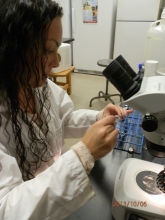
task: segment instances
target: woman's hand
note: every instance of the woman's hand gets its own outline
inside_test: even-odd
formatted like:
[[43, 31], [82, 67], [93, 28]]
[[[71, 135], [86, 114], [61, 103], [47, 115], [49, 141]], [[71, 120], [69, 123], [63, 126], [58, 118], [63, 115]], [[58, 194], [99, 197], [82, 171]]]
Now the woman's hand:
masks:
[[110, 104], [107, 105], [104, 109], [103, 114], [103, 118], [111, 115], [117, 115], [122, 119], [124, 119], [125, 118], [127, 114], [129, 114], [133, 112], [133, 109], [126, 110], [126, 109], [119, 106], [114, 105], [110, 103]]
[[97, 160], [103, 157], [109, 153], [113, 148], [114, 147], [117, 140], [118, 131], [119, 130], [115, 129], [115, 118], [116, 117], [107, 115], [107, 117], [102, 119], [98, 121], [89, 128], [89, 129], [82, 139], [82, 141], [87, 147], [90, 151], [95, 160]]

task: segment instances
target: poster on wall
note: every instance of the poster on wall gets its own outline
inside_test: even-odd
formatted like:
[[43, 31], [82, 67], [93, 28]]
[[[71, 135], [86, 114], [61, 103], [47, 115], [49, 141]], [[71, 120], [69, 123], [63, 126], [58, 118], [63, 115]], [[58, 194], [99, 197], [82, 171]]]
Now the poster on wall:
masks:
[[83, 23], [97, 23], [98, 21], [98, 0], [82, 0], [83, 8]]

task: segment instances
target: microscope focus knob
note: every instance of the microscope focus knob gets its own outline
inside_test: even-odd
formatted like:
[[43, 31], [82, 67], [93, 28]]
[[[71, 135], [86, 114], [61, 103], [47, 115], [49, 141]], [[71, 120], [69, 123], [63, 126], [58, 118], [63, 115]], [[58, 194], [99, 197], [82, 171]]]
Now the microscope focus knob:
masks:
[[158, 127], [158, 120], [155, 116], [147, 114], [146, 114], [143, 119], [142, 123], [142, 127], [145, 131], [150, 132], [151, 132], [155, 131]]

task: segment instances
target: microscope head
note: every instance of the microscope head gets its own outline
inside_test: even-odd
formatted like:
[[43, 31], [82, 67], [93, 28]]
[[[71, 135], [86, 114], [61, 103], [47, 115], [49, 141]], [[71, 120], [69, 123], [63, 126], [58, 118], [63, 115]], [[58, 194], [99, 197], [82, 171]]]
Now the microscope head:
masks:
[[144, 77], [143, 74], [141, 76], [135, 73], [131, 68], [128, 63], [125, 65], [120, 61], [119, 57], [114, 60], [104, 69], [103, 74], [108, 80], [120, 93], [123, 99], [123, 103], [133, 108], [140, 112], [143, 116], [142, 126], [144, 135], [146, 140], [147, 149], [153, 156], [158, 157], [165, 157], [165, 76], [160, 76]]

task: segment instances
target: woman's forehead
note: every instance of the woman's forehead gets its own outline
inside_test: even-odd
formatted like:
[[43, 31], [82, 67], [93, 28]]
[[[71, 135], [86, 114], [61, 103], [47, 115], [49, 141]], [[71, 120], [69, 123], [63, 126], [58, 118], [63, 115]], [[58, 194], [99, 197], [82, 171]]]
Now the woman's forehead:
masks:
[[47, 41], [53, 41], [57, 44], [58, 48], [61, 44], [62, 40], [62, 26], [61, 19], [58, 15], [58, 17], [54, 18], [51, 23], [48, 30]]

